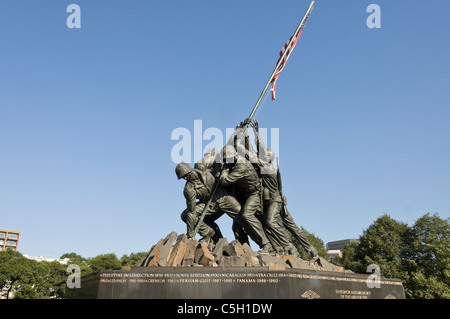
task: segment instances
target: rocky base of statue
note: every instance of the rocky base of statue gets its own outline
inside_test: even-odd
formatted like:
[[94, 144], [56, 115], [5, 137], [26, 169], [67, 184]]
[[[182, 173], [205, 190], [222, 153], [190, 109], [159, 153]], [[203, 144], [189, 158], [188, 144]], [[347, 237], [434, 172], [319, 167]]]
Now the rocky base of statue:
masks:
[[[74, 288], [66, 287], [65, 299], [172, 299], [186, 301], [192, 299], [205, 299], [222, 301], [228, 299], [365, 299], [404, 299], [405, 295], [401, 281], [396, 279], [386, 279], [367, 274], [356, 274], [328, 262], [324, 258], [314, 261], [306, 261], [294, 256], [272, 255], [253, 251], [249, 245], [233, 241], [229, 243], [224, 237], [214, 245], [187, 239], [186, 235], [172, 232], [153, 246], [140, 266], [97, 272], [81, 277], [78, 286]], [[220, 304], [216, 309], [221, 309]]]
[[235, 240], [230, 242], [225, 238], [220, 238], [216, 244], [200, 242], [196, 240], [189, 240], [185, 233], [178, 236], [175, 232], [171, 232], [165, 238], [161, 238], [156, 245], [151, 248], [147, 256], [141, 264], [140, 267], [227, 267], [279, 267], [299, 269], [329, 271], [345, 273], [353, 273], [349, 270], [346, 270], [323, 259], [313, 260], [306, 261], [293, 255], [285, 255], [262, 253], [252, 250], [248, 244], [242, 244]]

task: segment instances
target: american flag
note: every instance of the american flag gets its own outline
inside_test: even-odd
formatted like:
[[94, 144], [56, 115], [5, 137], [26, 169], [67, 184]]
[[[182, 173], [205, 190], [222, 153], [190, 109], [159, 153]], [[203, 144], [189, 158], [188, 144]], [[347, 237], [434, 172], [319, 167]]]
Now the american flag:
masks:
[[[275, 96], [276, 82], [287, 61], [297, 42], [302, 32], [303, 28], [307, 21], [311, 12], [310, 9], [307, 14], [303, 20], [300, 27], [283, 47], [279, 54], [280, 56], [277, 62], [278, 67], [276, 72], [271, 82], [272, 86], [271, 90], [272, 92], [272, 101], [275, 100]], [[313, 1], [312, 6], [315, 5]], [[283, 59], [280, 64], [280, 60]]]

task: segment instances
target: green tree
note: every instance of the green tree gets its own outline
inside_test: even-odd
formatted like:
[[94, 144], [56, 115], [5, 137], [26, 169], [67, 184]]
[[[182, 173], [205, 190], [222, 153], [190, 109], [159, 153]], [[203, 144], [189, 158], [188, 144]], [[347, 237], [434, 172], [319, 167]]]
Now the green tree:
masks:
[[37, 263], [36, 261], [28, 259], [22, 256], [22, 254], [11, 249], [7, 249], [6, 251], [0, 251], [0, 288], [6, 292], [4, 297], [9, 298], [12, 293], [15, 296], [20, 295], [20, 291], [31, 291], [31, 287], [34, 282], [33, 278], [37, 275], [33, 271]]
[[402, 269], [402, 262], [405, 248], [404, 241], [408, 227], [406, 223], [396, 221], [386, 214], [384, 214], [373, 223], [363, 234], [360, 238], [358, 257], [363, 259], [361, 266], [366, 269], [371, 264], [376, 264], [380, 267], [382, 276], [388, 278], [403, 278], [405, 274]]
[[144, 259], [145, 259], [148, 254], [148, 252], [139, 252], [137, 253], [131, 253], [129, 256], [125, 254], [125, 255], [122, 256], [120, 261], [122, 266], [139, 266]]
[[69, 259], [67, 263], [67, 265], [74, 264], [78, 265], [80, 268], [81, 276], [87, 275], [93, 271], [89, 265], [88, 263], [88, 259], [85, 258], [73, 252], [69, 253], [66, 253], [61, 256], [60, 259], [64, 259], [67, 258]]
[[30, 262], [28, 266], [29, 268], [27, 273], [22, 275], [20, 287], [15, 291], [14, 298], [21, 299], [38, 299], [59, 298], [63, 298], [63, 288], [65, 287], [58, 285], [67, 277], [65, 264], [63, 265], [56, 261], [52, 262], [43, 261], [39, 262], [33, 260], [29, 260]]
[[56, 261], [49, 262], [43, 261], [38, 263], [37, 271], [39, 275], [39, 279], [40, 285], [38, 286], [41, 293], [42, 298], [63, 298], [65, 285], [66, 280], [68, 275], [67, 270], [67, 265], [62, 264]]
[[364, 259], [361, 253], [360, 249], [359, 242], [353, 242], [350, 244], [345, 246], [342, 252], [342, 257], [337, 258], [338, 263], [342, 265], [344, 268], [349, 269], [355, 272], [360, 273], [365, 273], [367, 269], [367, 265], [365, 264]]
[[427, 214], [418, 219], [412, 227], [404, 223], [398, 222], [385, 214], [374, 222], [360, 237], [360, 243], [347, 246], [340, 261], [344, 267], [359, 273], [365, 273], [368, 265], [373, 264], [380, 266], [381, 276], [387, 278], [397, 278], [403, 281], [406, 298], [450, 298], [450, 218], [445, 220], [436, 215]]
[[385, 214], [376, 220], [363, 233], [359, 238], [360, 242], [355, 244], [349, 245], [344, 249], [342, 256], [339, 261], [346, 268], [358, 273], [366, 273], [367, 267], [372, 264], [378, 265], [381, 271], [381, 275], [386, 278], [398, 278], [403, 276], [402, 265], [402, 261], [404, 246], [404, 237], [408, 228], [407, 224], [399, 222], [393, 219], [389, 215]]
[[409, 275], [405, 280], [405, 292], [411, 298], [450, 298], [450, 217], [445, 220], [441, 218], [436, 214], [432, 215], [429, 213], [423, 216], [416, 221], [407, 234], [406, 240], [407, 244], [405, 252], [405, 268]]
[[66, 253], [61, 256], [60, 259], [64, 259], [67, 258], [69, 259], [71, 263], [79, 263], [86, 262], [87, 260], [81, 256], [75, 253], [76, 252], [72, 252], [70, 253]]
[[120, 261], [114, 253], [110, 253], [108, 254], [102, 254], [88, 260], [87, 262], [93, 272], [99, 271], [102, 270], [109, 270], [118, 269], [122, 266]]
[[9, 298], [12, 294], [16, 299], [38, 299], [54, 297], [55, 298], [61, 297], [62, 290], [58, 285], [63, 279], [65, 275], [65, 267], [57, 262], [39, 262], [24, 257], [21, 253], [9, 249], [0, 253], [0, 289], [5, 289], [5, 298]]

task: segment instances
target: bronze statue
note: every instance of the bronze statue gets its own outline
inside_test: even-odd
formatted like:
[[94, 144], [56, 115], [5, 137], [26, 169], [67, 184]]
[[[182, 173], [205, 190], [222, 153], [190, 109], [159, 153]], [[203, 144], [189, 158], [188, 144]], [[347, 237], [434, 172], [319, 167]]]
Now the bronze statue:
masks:
[[[273, 162], [275, 156], [272, 150], [266, 147], [259, 133], [259, 126], [256, 120], [252, 121], [248, 118], [236, 128], [235, 132], [220, 153], [216, 150], [209, 150], [200, 161], [195, 164], [194, 169], [185, 163], [177, 164], [176, 173], [179, 179], [183, 178], [187, 181], [183, 192], [186, 199], [187, 208], [183, 211], [181, 218], [187, 225], [187, 236], [193, 240], [197, 231], [202, 237], [201, 241], [216, 243], [222, 236], [220, 229], [215, 221], [225, 213], [233, 219], [233, 232], [237, 240], [242, 243], [248, 243], [248, 236], [260, 247], [262, 253], [271, 253], [286, 254], [298, 256], [299, 254], [293, 243], [289, 233], [298, 241], [314, 260], [319, 260], [318, 252], [308, 240], [304, 233], [295, 223], [286, 206], [286, 199], [282, 192], [281, 178], [279, 168], [275, 169]], [[253, 126], [257, 151], [252, 148], [247, 131], [247, 125]]]

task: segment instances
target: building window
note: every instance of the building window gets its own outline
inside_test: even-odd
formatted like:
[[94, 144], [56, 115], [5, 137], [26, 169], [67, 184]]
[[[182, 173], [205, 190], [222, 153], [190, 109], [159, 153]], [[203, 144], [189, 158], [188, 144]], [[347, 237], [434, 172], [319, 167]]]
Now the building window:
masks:
[[15, 247], [17, 242], [15, 241], [9, 240], [6, 242], [6, 246]]
[[12, 239], [15, 240], [19, 237], [17, 236], [19, 235], [10, 233], [9, 235], [8, 233], [8, 239]]

